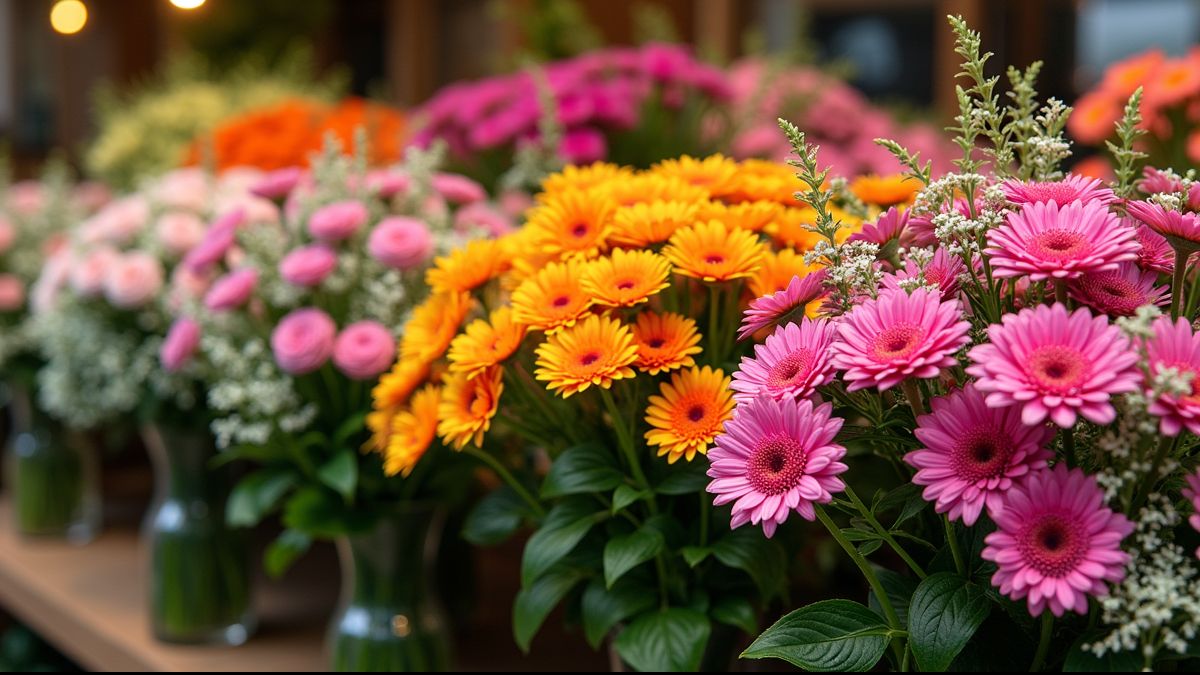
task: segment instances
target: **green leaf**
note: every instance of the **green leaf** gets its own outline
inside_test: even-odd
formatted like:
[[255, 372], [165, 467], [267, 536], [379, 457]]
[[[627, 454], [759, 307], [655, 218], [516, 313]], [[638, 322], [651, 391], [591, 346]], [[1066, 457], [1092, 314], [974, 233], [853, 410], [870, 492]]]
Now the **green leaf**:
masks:
[[898, 512], [897, 517], [893, 524], [892, 530], [921, 511], [927, 503], [923, 498], [921, 486], [910, 483], [906, 483], [883, 495], [873, 507], [876, 517], [883, 513]]
[[636, 488], [628, 484], [623, 483], [617, 487], [613, 493], [612, 500], [612, 513], [615, 515], [622, 509], [647, 496], [647, 493]]
[[766, 538], [758, 528], [739, 528], [724, 536], [711, 547], [713, 555], [724, 565], [745, 571], [752, 579], [764, 599], [770, 597], [782, 587], [786, 571], [787, 556], [780, 544]]
[[271, 542], [264, 553], [264, 567], [269, 575], [274, 578], [281, 577], [291, 565], [311, 546], [312, 540], [307, 534], [293, 529], [286, 529]]
[[282, 520], [286, 527], [302, 531], [313, 537], [333, 537], [366, 525], [369, 515], [357, 514], [346, 509], [344, 502], [332, 493], [315, 486], [306, 486], [296, 491], [286, 502], [283, 509]]
[[[918, 585], [918, 580], [883, 568], [876, 567], [874, 570], [885, 591], [900, 622], [907, 625], [908, 610], [912, 596]], [[882, 608], [873, 590], [868, 596], [868, 606], [875, 612], [884, 615]]]
[[541, 492], [542, 497], [552, 497], [576, 494], [604, 492], [615, 488], [623, 482], [623, 475], [612, 452], [600, 445], [593, 443], [589, 443], [569, 448], [555, 459], [542, 485]]
[[873, 539], [875, 540], [866, 541], [856, 546], [859, 553], [865, 557], [882, 547], [882, 540], [878, 539]]
[[582, 623], [586, 639], [593, 648], [598, 648], [605, 637], [614, 626], [629, 617], [652, 608], [657, 602], [657, 593], [641, 584], [630, 583], [631, 577], [626, 577], [609, 589], [599, 577], [592, 580], [584, 592], [581, 602]]
[[523, 652], [528, 653], [531, 642], [548, 615], [575, 585], [584, 579], [586, 575], [585, 571], [575, 567], [560, 565], [548, 571], [531, 584], [522, 588], [515, 597], [513, 608], [513, 628], [515, 641]]
[[352, 450], [346, 449], [339, 452], [317, 470], [317, 476], [322, 483], [339, 493], [346, 501], [351, 501], [357, 484], [358, 472], [357, 453]]
[[227, 504], [226, 520], [229, 525], [236, 527], [254, 526], [275, 507], [286, 492], [295, 485], [296, 475], [289, 469], [266, 468], [256, 471], [241, 479], [231, 492]]
[[829, 600], [815, 603], [791, 612], [761, 634], [742, 654], [743, 658], [778, 658], [804, 670], [820, 672], [864, 672], [873, 668], [883, 655], [889, 642], [889, 629], [881, 617], [861, 604], [846, 600]]
[[921, 582], [912, 596], [907, 623], [912, 651], [919, 667], [924, 671], [941, 672], [945, 671], [988, 616], [991, 606], [984, 589], [953, 573], [944, 572], [931, 575]]
[[631, 569], [655, 557], [664, 549], [665, 540], [659, 531], [643, 529], [631, 533], [614, 537], [605, 544], [603, 555], [604, 574], [606, 585], [610, 588], [623, 575]]
[[345, 419], [335, 432], [332, 438], [331, 447], [342, 447], [347, 445], [348, 441], [363, 430], [367, 414], [366, 412], [358, 412]]
[[868, 541], [875, 540], [880, 538], [877, 533], [855, 528], [846, 528], [841, 530], [844, 537], [849, 541]]
[[617, 652], [623, 660], [638, 671], [647, 672], [693, 672], [698, 670], [711, 630], [711, 623], [703, 613], [683, 608], [670, 608], [665, 610], [642, 614], [622, 631], [615, 641]]
[[534, 581], [570, 552], [598, 521], [604, 513], [596, 514], [590, 499], [566, 500], [552, 508], [544, 522], [526, 543], [522, 560], [521, 579], [522, 586], [531, 587]]
[[696, 460], [689, 462], [679, 462], [669, 467], [667, 476], [656, 486], [655, 491], [660, 494], [669, 495], [682, 495], [703, 492], [710, 480], [706, 473], [709, 465], [707, 461]]
[[489, 546], [503, 542], [519, 528], [527, 512], [525, 503], [510, 486], [505, 485], [484, 496], [467, 516], [462, 528], [462, 536], [469, 542], [478, 546]]
[[690, 567], [694, 568], [706, 559], [712, 552], [711, 548], [707, 547], [691, 546], [686, 546], [680, 551], [685, 561]]
[[758, 630], [757, 614], [752, 603], [744, 597], [730, 596], [719, 600], [712, 606], [710, 614], [714, 620], [738, 628], [748, 635], [754, 635]]
[[1102, 658], [1090, 652], [1086, 652], [1081, 648], [1085, 644], [1096, 642], [1103, 636], [1098, 631], [1082, 635], [1071, 647], [1067, 654], [1062, 668], [1063, 672], [1137, 672], [1143, 669], [1143, 661], [1138, 651], [1132, 651], [1106, 652]]

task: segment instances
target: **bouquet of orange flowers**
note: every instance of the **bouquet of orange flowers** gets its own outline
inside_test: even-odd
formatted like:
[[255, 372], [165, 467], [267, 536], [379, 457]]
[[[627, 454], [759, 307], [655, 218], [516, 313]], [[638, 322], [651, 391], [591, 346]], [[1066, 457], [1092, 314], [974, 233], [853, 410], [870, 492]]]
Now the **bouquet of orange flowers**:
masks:
[[[783, 165], [715, 156], [700, 160], [684, 157], [640, 171], [604, 163], [568, 168], [547, 178], [524, 227], [500, 239], [475, 241], [437, 260], [426, 279], [434, 292], [404, 328], [399, 360], [374, 389], [374, 411], [368, 419], [374, 449], [383, 454], [388, 472], [415, 475], [445, 446], [471, 454], [494, 469], [507, 484], [484, 499], [466, 523], [465, 536], [476, 544], [496, 543], [529, 522], [535, 530], [525, 547], [513, 620], [516, 641], [525, 650], [554, 606], [566, 600], [594, 647], [613, 634], [615, 650], [628, 665], [641, 670], [695, 669], [703, 663], [723, 668], [740, 635], [755, 632], [759, 610], [785, 587], [787, 545], [748, 528], [731, 532], [704, 492], [708, 464], [702, 457], [733, 411], [737, 388], [728, 374], [747, 348], [737, 340], [738, 323], [751, 297], [762, 316], [801, 315], [822, 303], [824, 273], [804, 255], [816, 243], [810, 208], [797, 208], [793, 194], [800, 184]], [[836, 181], [844, 237], [877, 212]], [[896, 194], [876, 179], [878, 194]]]

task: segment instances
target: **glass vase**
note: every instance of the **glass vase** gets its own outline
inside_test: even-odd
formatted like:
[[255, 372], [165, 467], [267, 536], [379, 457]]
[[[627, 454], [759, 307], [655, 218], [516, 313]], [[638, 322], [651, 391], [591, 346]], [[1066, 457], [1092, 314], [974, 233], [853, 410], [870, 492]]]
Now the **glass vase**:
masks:
[[328, 641], [334, 672], [385, 672], [443, 671], [449, 667], [449, 628], [435, 592], [433, 569], [444, 520], [440, 511], [430, 505], [402, 505], [383, 515], [369, 532], [340, 537], [337, 542], [342, 574], [341, 602], [330, 627]]
[[94, 446], [85, 434], [68, 429], [39, 410], [26, 388], [10, 387], [8, 403], [10, 430], [4, 477], [17, 532], [28, 537], [61, 537], [79, 545], [92, 540], [99, 531], [101, 518], [98, 457]]
[[150, 623], [155, 637], [167, 643], [239, 645], [247, 640], [257, 624], [251, 605], [251, 574], [245, 533], [226, 525], [224, 509], [230, 481], [226, 468], [214, 469], [208, 464], [216, 451], [207, 433], [153, 426], [142, 429], [143, 440], [153, 463], [155, 476], [155, 499], [143, 525], [143, 540], [148, 550]]

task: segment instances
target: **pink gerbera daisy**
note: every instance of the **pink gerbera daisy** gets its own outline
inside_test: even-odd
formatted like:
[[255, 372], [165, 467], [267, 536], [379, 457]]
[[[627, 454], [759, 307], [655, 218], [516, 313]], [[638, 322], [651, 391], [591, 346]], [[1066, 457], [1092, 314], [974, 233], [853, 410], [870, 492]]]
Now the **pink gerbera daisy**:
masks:
[[1136, 238], [1141, 247], [1137, 259], [1138, 266], [1145, 270], [1169, 274], [1173, 271], [1174, 263], [1174, 252], [1170, 244], [1164, 237], [1140, 222], [1136, 228]]
[[1194, 251], [1200, 249], [1200, 215], [1193, 213], [1184, 214], [1177, 211], [1168, 210], [1157, 204], [1147, 201], [1130, 201], [1126, 206], [1129, 216], [1143, 223], [1162, 236], [1175, 248], [1187, 251]]
[[840, 340], [832, 345], [834, 367], [844, 370], [849, 392], [873, 386], [883, 391], [909, 378], [934, 378], [942, 369], [955, 365], [954, 353], [969, 341], [968, 332], [970, 324], [963, 319], [962, 308], [958, 300], [942, 301], [939, 292], [919, 287], [910, 294], [902, 290], [883, 289], [878, 298], [867, 299], [843, 317], [838, 326]]
[[859, 232], [855, 233], [849, 237], [848, 242], [865, 241], [879, 245], [881, 249], [891, 243], [899, 241], [904, 231], [909, 218], [908, 212], [899, 210], [893, 206], [879, 216], [875, 222], [864, 224]]
[[1076, 201], [1088, 202], [1095, 201], [1106, 206], [1117, 199], [1112, 190], [1105, 186], [1100, 179], [1071, 174], [1059, 181], [1041, 182], [1027, 182], [1011, 179], [1003, 182], [1000, 186], [1009, 202], [1022, 205], [1043, 202], [1053, 202], [1061, 207]]
[[1138, 252], [1135, 229], [1125, 225], [1099, 201], [1071, 203], [1061, 207], [1056, 202], [1040, 202], [1027, 205], [1017, 212], [1009, 213], [1006, 223], [988, 232], [986, 253], [990, 255], [994, 274], [999, 277], [1028, 275], [1033, 281], [1074, 278], [1086, 273], [1113, 270], [1119, 262], [1135, 260]]
[[1032, 472], [1044, 469], [1053, 454], [1046, 446], [1054, 433], [1045, 425], [1026, 426], [1021, 421], [1019, 412], [1014, 408], [989, 408], [980, 392], [969, 383], [964, 389], [931, 401], [932, 413], [919, 418], [915, 436], [925, 446], [904, 456], [904, 460], [918, 470], [913, 479], [914, 484], [926, 486], [922, 497], [936, 503], [935, 510], [969, 526], [974, 524], [985, 507], [993, 516], [1003, 508], [1004, 495], [1016, 480]]
[[748, 523], [761, 524], [767, 537], [773, 536], [778, 525], [786, 521], [792, 510], [811, 522], [816, 518], [814, 505], [832, 502], [832, 493], [844, 490], [846, 486], [838, 476], [848, 468], [841, 460], [846, 448], [833, 442], [844, 421], [831, 416], [832, 406], [827, 403], [815, 408], [811, 401], [778, 401], [764, 395], [739, 407], [735, 417], [724, 425], [724, 431], [708, 454], [711, 465], [707, 473], [712, 480], [706, 490], [716, 495], [714, 505], [733, 503], [730, 527], [735, 528]]
[[805, 398], [813, 395], [816, 388], [832, 381], [836, 373], [828, 353], [836, 335], [836, 328], [828, 320], [803, 317], [799, 324], [791, 323], [780, 326], [765, 342], [754, 349], [755, 358], [742, 358], [739, 370], [734, 373], [731, 387], [735, 392], [734, 399], [740, 402], [749, 402], [763, 392], [776, 400]]
[[1065, 611], [1086, 612], [1089, 596], [1104, 596], [1107, 592], [1106, 582], [1114, 583], [1123, 579], [1129, 556], [1120, 549], [1120, 542], [1135, 528], [1127, 518], [1105, 506], [1103, 492], [1094, 479], [1078, 469], [1069, 470], [1061, 463], [1056, 468], [1035, 473], [1007, 493], [1003, 510], [993, 516], [998, 530], [986, 536], [981, 557], [998, 565], [991, 583], [1012, 600], [1026, 599], [1031, 615], [1038, 616], [1048, 607], [1055, 616], [1061, 616]]
[[[1200, 468], [1196, 471], [1186, 476], [1187, 487], [1183, 489], [1183, 495], [1192, 501], [1193, 514], [1189, 517], [1189, 522], [1194, 529], [1200, 532]], [[1196, 553], [1197, 557], [1200, 558], [1200, 547], [1198, 547]]]
[[1139, 357], [1123, 333], [1103, 316], [1093, 316], [1087, 308], [1079, 308], [1069, 315], [1064, 305], [1056, 303], [1052, 306], [1041, 305], [1003, 316], [1002, 323], [988, 326], [989, 342], [970, 349], [969, 356], [974, 363], [966, 372], [976, 377], [979, 390], [987, 393], [986, 403], [992, 407], [1020, 406], [1024, 424], [1040, 424], [1048, 417], [1063, 429], [1074, 426], [1078, 414], [1099, 425], [1111, 424], [1117, 414], [1110, 402], [1111, 395], [1136, 391], [1141, 376], [1135, 366]]
[[811, 273], [803, 277], [794, 276], [784, 290], [760, 297], [750, 302], [749, 307], [745, 310], [738, 336], [739, 341], [744, 340], [762, 328], [781, 323], [790, 318], [804, 315], [808, 305], [821, 299], [825, 294], [824, 284], [829, 274], [823, 269]]
[[1145, 194], [1168, 193], [1174, 193], [1181, 192], [1184, 188], [1183, 182], [1177, 177], [1153, 167], [1148, 166], [1143, 168], [1143, 177], [1138, 183], [1138, 189]]
[[1182, 396], [1164, 392], [1154, 394], [1151, 383], [1147, 383], [1147, 392], [1152, 398], [1148, 412], [1160, 418], [1160, 433], [1169, 436], [1177, 436], [1185, 427], [1193, 433], [1200, 434], [1200, 334], [1195, 334], [1187, 320], [1182, 317], [1174, 321], [1165, 316], [1157, 319], [1153, 325], [1153, 337], [1145, 342], [1150, 375], [1152, 379], [1167, 369], [1174, 369], [1178, 375], [1192, 373], [1191, 392]]
[[1117, 270], [1088, 274], [1071, 281], [1068, 288], [1072, 299], [1098, 312], [1112, 316], [1132, 316], [1142, 305], [1162, 305], [1167, 298], [1168, 287], [1156, 285], [1158, 273], [1141, 269], [1133, 263], [1122, 263]]
[[904, 268], [891, 275], [884, 276], [882, 282], [885, 288], [900, 289], [900, 281], [913, 278], [920, 278], [924, 284], [938, 287], [943, 299], [953, 298], [960, 289], [960, 276], [967, 270], [966, 266], [960, 258], [939, 247], [923, 270], [913, 260], [906, 260]]

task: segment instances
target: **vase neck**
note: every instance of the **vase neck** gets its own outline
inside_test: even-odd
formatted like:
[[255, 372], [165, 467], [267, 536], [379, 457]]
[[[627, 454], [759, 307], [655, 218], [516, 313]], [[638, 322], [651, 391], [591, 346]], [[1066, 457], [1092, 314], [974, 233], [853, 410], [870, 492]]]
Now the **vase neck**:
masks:
[[210, 466], [210, 462], [215, 453], [214, 445], [206, 432], [155, 425], [148, 425], [142, 429], [141, 435], [153, 465], [161, 498], [210, 501], [220, 497], [222, 482]]
[[380, 518], [370, 531], [344, 536], [337, 541], [343, 576], [343, 593], [353, 604], [410, 606], [421, 602], [432, 571], [432, 559], [439, 545], [437, 540], [442, 516], [436, 509], [419, 507], [397, 510]]

